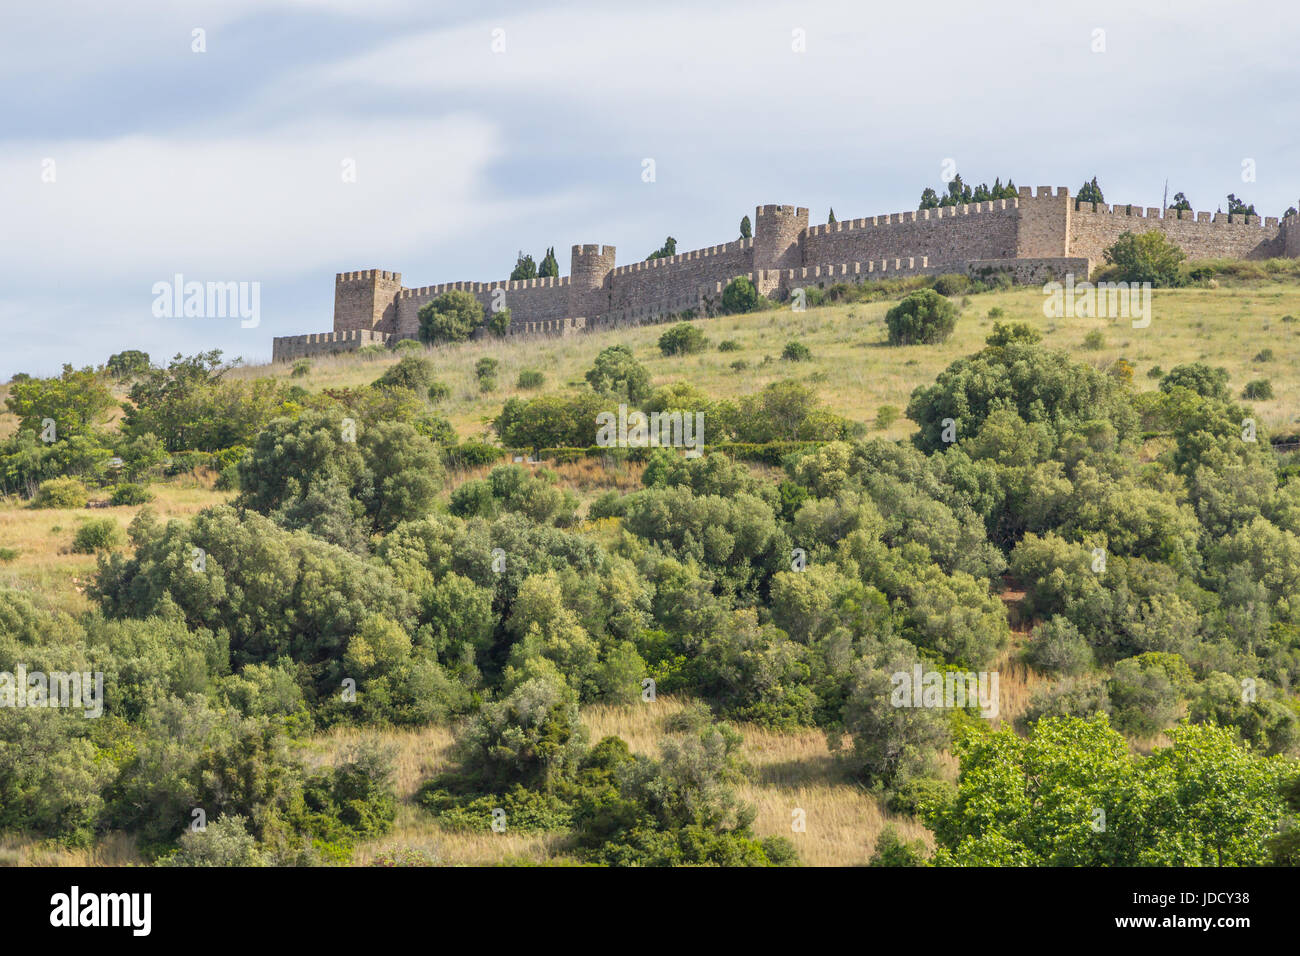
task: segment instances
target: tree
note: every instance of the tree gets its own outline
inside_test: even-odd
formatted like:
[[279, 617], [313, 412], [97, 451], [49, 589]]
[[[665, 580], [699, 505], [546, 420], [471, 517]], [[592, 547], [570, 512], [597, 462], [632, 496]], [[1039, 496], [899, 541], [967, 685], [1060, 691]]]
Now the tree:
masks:
[[653, 252], [647, 257], [647, 261], [662, 258], [668, 258], [676, 255], [676, 238], [669, 236], [661, 248]]
[[752, 238], [752, 224], [749, 216], [745, 214], [740, 223], [740, 237], [742, 240]]
[[1090, 182], [1085, 182], [1079, 189], [1076, 199], [1076, 210], [1080, 203], [1085, 203], [1103, 204], [1105, 201], [1103, 193], [1097, 182], [1095, 175]]
[[486, 321], [485, 325], [490, 334], [499, 338], [505, 337], [508, 333], [511, 322], [511, 309], [505, 308], [490, 313]]
[[140, 376], [151, 367], [149, 354], [139, 350], [126, 350], [110, 356], [105, 366], [106, 370], [118, 381], [128, 380]]
[[1228, 194], [1228, 212], [1230, 216], [1257, 216], [1253, 203], [1248, 205], [1243, 200], [1239, 199], [1233, 194]]
[[651, 390], [649, 374], [645, 367], [638, 362], [628, 346], [616, 345], [603, 349], [598, 355], [592, 367], [586, 374], [586, 380], [597, 394], [614, 396], [632, 403], [642, 402], [649, 397]]
[[538, 273], [537, 267], [531, 255], [527, 255], [520, 250], [518, 254], [516, 264], [509, 277], [510, 280], [515, 281], [532, 279], [537, 277]]
[[955, 327], [958, 311], [950, 300], [931, 289], [922, 289], [910, 294], [887, 312], [888, 340], [891, 345], [936, 344], [945, 341], [952, 333]]
[[560, 275], [560, 270], [553, 247], [548, 248], [541, 264], [538, 269], [538, 278], [558, 278]]
[[682, 322], [675, 325], [660, 336], [658, 344], [663, 355], [667, 356], [692, 354], [702, 351], [708, 347], [708, 340], [697, 326], [693, 325], [689, 322]]
[[1186, 257], [1185, 253], [1157, 229], [1138, 235], [1126, 230], [1103, 254], [1106, 262], [1115, 267], [1115, 279], [1135, 284], [1149, 282], [1155, 287], [1167, 287], [1181, 284], [1180, 266]]
[[91, 368], [77, 370], [65, 363], [59, 378], [17, 380], [10, 385], [6, 401], [7, 409], [18, 418], [18, 428], [40, 434], [44, 431], [46, 418], [55, 422], [54, 440], [58, 440], [93, 431], [114, 402], [113, 395]]
[[759, 294], [749, 277], [739, 276], [730, 281], [723, 291], [721, 298], [721, 309], [724, 314], [739, 314], [753, 311], [758, 305]]
[[1227, 369], [1222, 367], [1211, 367], [1200, 362], [1196, 362], [1173, 367], [1160, 381], [1159, 386], [1160, 391], [1167, 393], [1178, 387], [1186, 388], [1205, 398], [1225, 402], [1229, 399], [1228, 383], [1229, 377]]
[[483, 306], [472, 293], [462, 290], [450, 290], [421, 307], [418, 312], [420, 341], [432, 344], [443, 342], [462, 342], [483, 322], [484, 314]]
[[377, 388], [386, 389], [405, 389], [425, 393], [435, 380], [435, 370], [432, 362], [421, 355], [405, 355], [395, 364], [386, 370], [374, 383]]
[[833, 224], [837, 222], [832, 206], [829, 211], [828, 220], [828, 224]]
[[1183, 192], [1177, 192], [1174, 197], [1174, 202], [1169, 208], [1180, 211], [1191, 211], [1193, 207]]
[[934, 189], [930, 187], [926, 187], [923, 191], [920, 201], [919, 209], [923, 210], [935, 208], [939, 207], [939, 198]]

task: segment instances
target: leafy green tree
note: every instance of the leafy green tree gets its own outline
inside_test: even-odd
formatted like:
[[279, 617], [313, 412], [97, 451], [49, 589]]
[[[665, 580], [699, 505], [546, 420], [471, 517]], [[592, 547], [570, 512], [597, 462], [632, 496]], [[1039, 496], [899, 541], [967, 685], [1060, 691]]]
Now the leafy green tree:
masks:
[[47, 418], [55, 423], [53, 438], [57, 440], [91, 432], [101, 424], [106, 412], [114, 405], [113, 394], [91, 368], [76, 370], [70, 365], [65, 365], [59, 378], [39, 379], [31, 378], [11, 383], [5, 401], [8, 411], [17, 417], [19, 429], [42, 435]]
[[1103, 254], [1105, 261], [1115, 268], [1115, 279], [1132, 283], [1150, 282], [1153, 287], [1170, 287], [1182, 284], [1181, 266], [1186, 257], [1185, 252], [1158, 230], [1153, 230], [1136, 235], [1129, 231], [1124, 232]]
[[426, 392], [434, 382], [436, 375], [433, 363], [427, 358], [417, 355], [405, 355], [395, 364], [387, 369], [373, 384], [380, 389], [393, 389], [398, 388], [421, 392]]
[[532, 279], [537, 277], [538, 273], [537, 267], [531, 255], [527, 255], [521, 251], [517, 254], [517, 262], [510, 275], [509, 280], [514, 281]]
[[658, 344], [662, 354], [666, 356], [692, 354], [705, 350], [709, 343], [707, 339], [698, 327], [688, 322], [682, 322], [676, 324], [660, 336]]
[[1174, 197], [1174, 202], [1169, 208], [1180, 211], [1191, 211], [1193, 207], [1183, 192], [1177, 192]]
[[888, 327], [888, 340], [891, 345], [936, 344], [944, 341], [950, 337], [955, 327], [958, 311], [949, 299], [930, 289], [922, 289], [910, 294], [886, 313], [886, 323]]
[[545, 395], [529, 400], [514, 398], [507, 400], [500, 414], [493, 422], [493, 427], [506, 445], [515, 448], [589, 447], [594, 445], [597, 431], [596, 417], [600, 412], [609, 410], [607, 400], [593, 393], [583, 393], [575, 396]]
[[1230, 216], [1257, 216], [1254, 205], [1252, 204], [1247, 204], [1242, 200], [1238, 199], [1234, 194], [1228, 194], [1228, 212]]
[[560, 275], [560, 268], [555, 254], [554, 247], [549, 247], [538, 269], [538, 278], [558, 278]]
[[744, 215], [741, 221], [739, 229], [740, 233], [740, 240], [748, 239], [752, 238], [752, 225], [749, 215]]
[[1160, 380], [1159, 387], [1162, 392], [1170, 393], [1176, 387], [1187, 388], [1205, 398], [1227, 401], [1229, 397], [1228, 386], [1228, 371], [1223, 367], [1212, 368], [1199, 362], [1175, 366]]
[[499, 338], [504, 337], [508, 334], [512, 319], [511, 312], [508, 308], [490, 312], [484, 325], [490, 333]]
[[119, 381], [129, 380], [144, 374], [151, 366], [149, 354], [139, 350], [124, 350], [109, 357], [106, 363], [105, 368], [112, 377]]
[[1103, 193], [1097, 182], [1095, 175], [1092, 180], [1083, 184], [1078, 191], [1076, 198], [1076, 210], [1080, 203], [1085, 203], [1104, 204], [1105, 201]]
[[598, 355], [592, 367], [586, 374], [585, 379], [596, 393], [624, 399], [632, 403], [639, 403], [649, 397], [651, 389], [648, 370], [634, 358], [631, 348], [621, 345], [607, 346]]
[[647, 256], [647, 261], [664, 258], [669, 258], [676, 255], [676, 238], [669, 236], [665, 241], [664, 245]]
[[721, 309], [724, 314], [741, 314], [753, 311], [757, 308], [759, 295], [751, 280], [743, 275], [731, 280], [723, 291], [721, 299]]
[[472, 293], [462, 290], [449, 290], [423, 306], [418, 310], [420, 340], [430, 344], [465, 341], [484, 320], [484, 308]]

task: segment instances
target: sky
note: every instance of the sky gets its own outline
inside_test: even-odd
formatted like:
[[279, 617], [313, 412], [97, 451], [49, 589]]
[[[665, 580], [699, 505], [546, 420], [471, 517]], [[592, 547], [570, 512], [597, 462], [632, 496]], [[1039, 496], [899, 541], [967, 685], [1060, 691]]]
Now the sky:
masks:
[[[1300, 6], [1292, 3], [1025, 3], [710, 2], [442, 2], [438, 0], [68, 0], [0, 8], [0, 382], [14, 373], [56, 375], [63, 364], [98, 365], [123, 348], [143, 349], [157, 361], [216, 348], [252, 363], [269, 361], [273, 336], [331, 330], [334, 273], [371, 268], [400, 271], [407, 286], [505, 278], [521, 249], [538, 258], [552, 245], [565, 274], [573, 243], [614, 244], [619, 265], [642, 259], [672, 234], [680, 252], [733, 240], [741, 218], [765, 202], [808, 206], [813, 223], [915, 209], [923, 187], [940, 188], [946, 162], [967, 181], [1077, 187], [1096, 175], [1108, 201], [1159, 207], [1164, 190], [1185, 192], [1195, 210], [1216, 211], [1231, 192], [1274, 217], [1297, 202]], [[158, 315], [156, 284], [186, 281], [258, 284], [258, 319]]]

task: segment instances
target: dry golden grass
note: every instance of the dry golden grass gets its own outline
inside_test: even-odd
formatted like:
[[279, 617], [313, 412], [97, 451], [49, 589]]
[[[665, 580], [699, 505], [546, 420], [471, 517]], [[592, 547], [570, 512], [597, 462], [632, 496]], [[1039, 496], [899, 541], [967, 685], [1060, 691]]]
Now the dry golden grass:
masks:
[[136, 849], [135, 838], [119, 831], [102, 836], [93, 847], [85, 848], [69, 848], [13, 835], [0, 836], [0, 865], [13, 866], [31, 866], [110, 867], [142, 865], [143, 861]]
[[[1272, 378], [1276, 399], [1252, 403], [1263, 426], [1274, 430], [1300, 420], [1300, 381], [1288, 374], [1300, 361], [1300, 323], [1282, 323], [1284, 315], [1300, 316], [1300, 283], [1263, 281], [1217, 289], [1157, 290], [1153, 299], [1153, 320], [1147, 329], [1133, 329], [1128, 320], [1044, 318], [1042, 289], [1031, 287], [969, 296], [952, 339], [938, 346], [886, 347], [883, 316], [893, 302], [837, 305], [795, 313], [784, 307], [747, 315], [695, 320], [716, 348], [688, 357], [662, 357], [656, 344], [666, 324], [595, 331], [569, 337], [478, 341], [426, 350], [452, 395], [442, 408], [463, 438], [482, 438], [507, 397], [527, 397], [581, 383], [598, 350], [612, 344], [626, 344], [647, 367], [655, 386], [683, 380], [718, 398], [753, 393], [772, 381], [793, 377], [813, 385], [834, 412], [871, 426], [881, 405], [905, 408], [913, 388], [931, 382], [951, 361], [980, 349], [993, 324], [988, 310], [1002, 308], [1001, 322], [1028, 322], [1043, 332], [1047, 347], [1069, 349], [1077, 358], [1104, 367], [1123, 357], [1135, 366], [1135, 388], [1155, 388], [1145, 372], [1158, 363], [1165, 371], [1178, 364], [1201, 360], [1228, 368], [1234, 395], [1251, 379]], [[314, 358], [310, 375], [293, 381], [310, 388], [366, 385], [378, 377], [397, 357], [342, 355]], [[480, 394], [473, 372], [475, 362], [486, 355], [501, 362], [497, 391]], [[779, 359], [784, 344], [797, 338], [811, 349], [812, 361], [790, 364]], [[543, 371], [547, 384], [537, 392], [514, 388], [519, 371], [527, 368]], [[249, 377], [270, 375], [288, 379], [290, 366], [284, 364], [243, 368], [231, 374]], [[915, 427], [902, 418], [878, 435], [902, 439]], [[1084, 349], [1084, 336], [1101, 330], [1105, 343], [1100, 350]], [[715, 345], [726, 338], [739, 343], [738, 351], [718, 352]], [[1271, 362], [1253, 361], [1264, 347], [1274, 350]], [[742, 372], [730, 368], [739, 359], [750, 363]]]

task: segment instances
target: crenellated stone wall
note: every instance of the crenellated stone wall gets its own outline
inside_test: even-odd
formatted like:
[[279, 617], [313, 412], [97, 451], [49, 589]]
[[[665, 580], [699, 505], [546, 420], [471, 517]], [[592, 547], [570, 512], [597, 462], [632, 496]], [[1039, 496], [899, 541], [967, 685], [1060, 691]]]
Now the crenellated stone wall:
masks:
[[1236, 216], [1078, 203], [1064, 187], [1021, 187], [1017, 198], [876, 216], [810, 227], [807, 208], [773, 204], [756, 207], [753, 237], [657, 259], [617, 266], [615, 246], [595, 244], [573, 245], [569, 276], [517, 281], [453, 282], [415, 288], [403, 287], [401, 273], [374, 269], [337, 275], [333, 333], [277, 338], [272, 351], [276, 361], [418, 336], [419, 309], [448, 290], [471, 292], [487, 311], [509, 308], [512, 334], [564, 335], [589, 328], [656, 321], [705, 310], [734, 277], [749, 276], [763, 295], [786, 299], [794, 288], [869, 281], [892, 276], [990, 270], [1009, 273], [1016, 282], [1039, 282], [1071, 272], [1084, 278], [1101, 262], [1104, 250], [1124, 232], [1161, 231], [1193, 258], [1259, 259], [1279, 256], [1300, 257], [1300, 220]]

